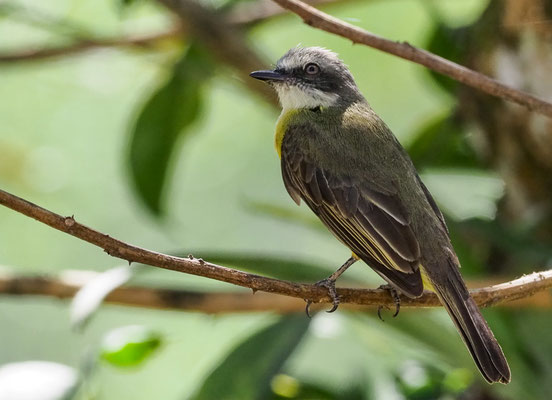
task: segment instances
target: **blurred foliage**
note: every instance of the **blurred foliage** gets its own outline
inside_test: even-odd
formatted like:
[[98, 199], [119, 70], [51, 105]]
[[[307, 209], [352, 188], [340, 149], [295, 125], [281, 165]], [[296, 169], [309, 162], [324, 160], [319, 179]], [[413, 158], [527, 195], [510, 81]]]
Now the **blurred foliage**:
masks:
[[107, 333], [102, 341], [100, 349], [100, 354], [101, 358], [110, 364], [117, 367], [134, 367], [139, 365], [157, 349], [161, 345], [162, 341], [160, 334], [150, 329], [143, 326], [125, 326], [113, 330]]
[[471, 168], [482, 167], [475, 152], [468, 142], [467, 136], [458, 120], [457, 122], [447, 113], [430, 121], [417, 132], [407, 147], [407, 151], [418, 169], [422, 169], [427, 167], [444, 168]]
[[150, 211], [160, 215], [163, 211], [163, 194], [169, 171], [171, 157], [183, 135], [191, 133], [190, 128], [192, 124], [197, 118], [200, 112], [203, 87], [213, 68], [212, 63], [206, 53], [199, 46], [192, 44], [176, 64], [167, 83], [161, 87], [154, 93], [143, 107], [137, 119], [132, 132], [129, 157], [129, 163], [132, 178], [138, 194]]
[[120, 266], [108, 270], [95, 277], [80, 289], [75, 295], [71, 303], [70, 317], [72, 325], [76, 329], [81, 329], [96, 311], [106, 296], [118, 287], [128, 282], [131, 278], [135, 270], [128, 266]]
[[[442, 22], [438, 22], [434, 27], [431, 33], [426, 47], [428, 51], [436, 54], [448, 60], [461, 64], [463, 64], [463, 58], [466, 57], [465, 50], [469, 32], [469, 27], [451, 27]], [[429, 69], [428, 72], [434, 80], [443, 89], [452, 94], [454, 94], [459, 84], [457, 81]]]
[[[462, 236], [464, 242], [478, 242], [480, 245], [485, 244], [489, 247], [495, 247], [514, 260], [516, 269], [510, 272], [517, 274], [522, 274], [530, 270], [534, 270], [536, 265], [541, 265], [548, 266], [552, 257], [552, 250], [548, 244], [544, 241], [539, 239], [533, 232], [533, 227], [508, 224], [498, 220], [487, 220], [476, 218], [464, 220], [457, 223], [456, 228], [457, 233]], [[478, 258], [481, 262], [487, 259], [480, 253]]]
[[[90, 225], [147, 248], [209, 249], [197, 255], [216, 263], [282, 279], [311, 282], [324, 278], [346, 258], [347, 252], [305, 207], [297, 208], [283, 190], [271, 134], [277, 115], [244, 89], [231, 70], [216, 63], [199, 43], [191, 42], [175, 63], [174, 49], [161, 46], [103, 50], [76, 57], [19, 66], [1, 65], [0, 128], [0, 185], [49, 208], [74, 211]], [[249, 399], [547, 399], [552, 389], [552, 346], [547, 313], [537, 311], [483, 310], [511, 363], [514, 378], [510, 386], [486, 386], [451, 323], [442, 310], [403, 310], [398, 318], [375, 319], [375, 312], [318, 314], [311, 321], [303, 315], [280, 316], [252, 314], [213, 316], [111, 307], [98, 309], [103, 298], [114, 288], [130, 279], [129, 268], [113, 268], [116, 262], [85, 245], [0, 209], [0, 262], [23, 272], [89, 268], [108, 271], [81, 291], [73, 302], [73, 323], [85, 326], [81, 333], [72, 332], [65, 305], [44, 300], [0, 299], [0, 343], [0, 364], [41, 357], [83, 369], [93, 347], [94, 374], [83, 374], [93, 387], [78, 398]], [[294, 18], [275, 18], [250, 29], [246, 34], [272, 61], [299, 42], [333, 48], [348, 63], [372, 105], [400, 137], [446, 216], [465, 276], [487, 275], [495, 245], [519, 260], [519, 274], [552, 258], [549, 247], [532, 237], [532, 227], [506, 226], [495, 215], [505, 184], [480, 162], [471, 144], [471, 131], [455, 118], [455, 82], [389, 56], [372, 52], [307, 27]], [[153, 0], [61, 1], [1, 3], [0, 50], [64, 45], [67, 41], [44, 31], [44, 26], [76, 38], [90, 30], [112, 38], [123, 33], [146, 34], [172, 28], [175, 20]], [[385, 37], [401, 39], [460, 63], [471, 25], [489, 3], [483, 0], [437, 2], [438, 14], [414, 0], [387, 2], [355, 2], [330, 8], [331, 13]], [[357, 266], [339, 282], [359, 284], [377, 277], [365, 267]], [[170, 271], [152, 271], [177, 286], [193, 283], [195, 277], [174, 277]], [[219, 0], [207, 3], [226, 11], [241, 0]], [[210, 281], [219, 291], [228, 287]]]
[[135, 4], [143, 0], [119, 0], [121, 6], [127, 7]]
[[311, 321], [302, 314], [283, 316], [279, 321], [248, 338], [231, 352], [206, 379], [196, 395], [190, 397], [195, 400], [203, 400], [218, 399], [222, 400], [243, 399], [267, 399], [271, 389], [270, 383], [303, 337]]

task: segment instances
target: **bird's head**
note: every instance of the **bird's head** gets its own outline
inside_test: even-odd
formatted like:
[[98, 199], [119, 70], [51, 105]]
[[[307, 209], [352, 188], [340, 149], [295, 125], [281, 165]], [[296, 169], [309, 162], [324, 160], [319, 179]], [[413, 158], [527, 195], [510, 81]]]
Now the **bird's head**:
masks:
[[274, 70], [255, 71], [250, 74], [251, 77], [268, 82], [276, 91], [283, 109], [294, 109], [307, 108], [312, 109], [320, 107], [324, 108], [335, 106], [346, 105], [359, 101], [364, 101], [347, 66], [341, 61], [335, 53], [321, 47], [309, 47], [305, 48], [297, 47], [291, 49], [278, 61]]

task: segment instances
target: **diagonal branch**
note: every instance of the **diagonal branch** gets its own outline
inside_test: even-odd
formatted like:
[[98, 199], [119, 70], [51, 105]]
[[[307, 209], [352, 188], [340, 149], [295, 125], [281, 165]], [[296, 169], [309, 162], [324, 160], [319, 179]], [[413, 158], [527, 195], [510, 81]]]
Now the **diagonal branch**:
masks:
[[[157, 267], [204, 277], [252, 289], [253, 292], [260, 291], [279, 294], [302, 299], [309, 299], [315, 302], [331, 302], [326, 290], [319, 286], [295, 283], [261, 276], [213, 264], [192, 256], [185, 258], [176, 257], [148, 250], [131, 245], [94, 230], [75, 221], [74, 217], [64, 217], [2, 190], [0, 190], [0, 204], [43, 223], [53, 228], [100, 247], [109, 255], [131, 262], [137, 262]], [[511, 282], [472, 291], [475, 300], [482, 306], [493, 305], [500, 302], [525, 298], [538, 292], [552, 287], [552, 270], [532, 274]], [[369, 305], [392, 305], [393, 301], [387, 291], [339, 288], [338, 293], [342, 303]], [[418, 299], [403, 299], [402, 305], [413, 307], [425, 307], [439, 305], [438, 300], [434, 293], [427, 292]]]
[[267, 63], [248, 42], [244, 34], [237, 25], [231, 23], [227, 16], [218, 10], [210, 8], [195, 0], [157, 0], [175, 13], [193, 37], [210, 51], [214, 58], [218, 61], [233, 67], [237, 74], [237, 78], [252, 91], [260, 94], [272, 105], [278, 104], [274, 93], [261, 82], [249, 78], [249, 72], [264, 67]]
[[[179, 17], [183, 26], [189, 27], [194, 35], [202, 41], [223, 62], [235, 68], [244, 84], [267, 99], [271, 104], [276, 105], [276, 101], [272, 93], [262, 83], [248, 78], [248, 73], [267, 64], [250, 48], [237, 28], [255, 23], [281, 13], [281, 8], [268, 6], [266, 1], [261, 1], [252, 5], [234, 7], [228, 14], [211, 10], [193, 0], [158, 0], [173, 10]], [[299, 15], [307, 24], [320, 29], [349, 39], [356, 43], [360, 43], [417, 63], [465, 84], [497, 97], [512, 101], [542, 114], [552, 116], [552, 104], [540, 98], [505, 85], [489, 77], [424, 50], [415, 47], [405, 42], [396, 42], [383, 38], [333, 17], [309, 5], [297, 0], [272, 0], [277, 4]], [[146, 46], [159, 40], [181, 35], [180, 28], [176, 27], [169, 31], [136, 38], [126, 38], [80, 41], [65, 47], [47, 49], [29, 50], [12, 54], [0, 54], [0, 62], [35, 60], [82, 52], [93, 48], [121, 46]], [[321, 5], [336, 3], [348, 0], [310, 0], [306, 3]]]
[[498, 97], [514, 102], [526, 107], [530, 110], [552, 117], [552, 104], [540, 98], [501, 83], [489, 77], [422, 49], [417, 48], [406, 42], [397, 42], [386, 39], [331, 16], [298, 0], [273, 0], [274, 2], [300, 16], [307, 25], [350, 39], [354, 43], [359, 43], [414, 62], [489, 94]]
[[[273, 17], [279, 16], [286, 13], [285, 9], [276, 4], [271, 0], [258, 0], [253, 3], [249, 2], [239, 2], [232, 7], [228, 14], [229, 21], [236, 25], [249, 26], [259, 23]], [[359, 0], [307, 0], [304, 2], [310, 5], [321, 6], [341, 4], [357, 1]]]

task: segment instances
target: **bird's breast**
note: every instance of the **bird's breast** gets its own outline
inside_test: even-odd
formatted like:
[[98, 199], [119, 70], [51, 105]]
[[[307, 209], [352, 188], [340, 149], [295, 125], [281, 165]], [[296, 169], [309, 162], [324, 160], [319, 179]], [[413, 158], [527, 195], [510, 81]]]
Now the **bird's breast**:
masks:
[[278, 120], [276, 125], [275, 136], [275, 148], [280, 158], [281, 158], [281, 148], [284, 137], [289, 126], [292, 118], [298, 114], [300, 110], [298, 109], [283, 109], [281, 114]]

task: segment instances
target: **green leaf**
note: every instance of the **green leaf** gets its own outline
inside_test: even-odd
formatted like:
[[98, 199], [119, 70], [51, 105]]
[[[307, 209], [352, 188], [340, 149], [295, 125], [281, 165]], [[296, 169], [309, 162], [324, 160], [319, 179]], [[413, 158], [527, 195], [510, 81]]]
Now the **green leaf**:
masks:
[[[467, 46], [469, 30], [467, 27], [456, 28], [452, 28], [442, 23], [436, 23], [434, 30], [431, 34], [426, 48], [431, 52], [451, 61], [462, 64]], [[450, 93], [454, 94], [458, 85], [458, 81], [428, 69], [431, 76], [440, 87]]]
[[201, 104], [201, 95], [204, 84], [211, 73], [211, 63], [206, 55], [196, 46], [192, 45], [179, 62], [175, 65], [172, 76], [168, 82], [156, 91], [142, 109], [132, 130], [129, 153], [129, 158], [131, 177], [138, 194], [150, 211], [157, 215], [161, 214], [163, 210], [163, 196], [170, 167], [171, 157], [180, 138], [185, 134], [190, 132], [189, 128], [199, 115]]
[[248, 399], [252, 400], [269, 398], [270, 390], [270, 384], [273, 378], [280, 370], [284, 363], [299, 343], [307, 331], [310, 321], [303, 313], [282, 317], [279, 321], [248, 338], [234, 349], [228, 356], [206, 379], [196, 395], [191, 398], [197, 400], [209, 400], [214, 399], [221, 400]]
[[118, 328], [111, 331], [105, 336], [102, 342], [100, 352], [100, 357], [112, 365], [118, 367], [133, 367], [139, 365], [147, 358], [161, 345], [162, 341], [161, 335], [143, 326], [133, 325]]
[[468, 141], [468, 138], [459, 121], [453, 120], [447, 112], [431, 120], [419, 129], [411, 143], [407, 146], [407, 150], [414, 163], [419, 170], [425, 167], [450, 167], [473, 168], [480, 168], [481, 165], [475, 152]]

